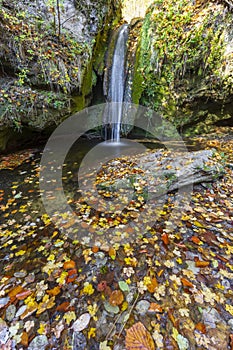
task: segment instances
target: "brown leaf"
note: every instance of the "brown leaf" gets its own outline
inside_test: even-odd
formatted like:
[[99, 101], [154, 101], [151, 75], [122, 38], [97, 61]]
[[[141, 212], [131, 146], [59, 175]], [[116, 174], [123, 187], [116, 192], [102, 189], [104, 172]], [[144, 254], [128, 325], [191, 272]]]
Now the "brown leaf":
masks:
[[21, 336], [21, 342], [20, 342], [23, 346], [27, 347], [28, 346], [28, 342], [29, 338], [27, 333], [24, 331]]
[[203, 268], [201, 267], [206, 267], [210, 265], [210, 262], [208, 261], [202, 261], [198, 260], [195, 262], [195, 266], [198, 267]]
[[14, 297], [18, 294], [22, 292], [24, 290], [22, 286], [19, 285], [15, 287], [8, 293], [8, 295], [10, 298]]
[[123, 300], [124, 302], [124, 297], [123, 293], [119, 290], [114, 290], [111, 294], [109, 299], [109, 303], [114, 306], [122, 304]]
[[230, 334], [230, 342], [231, 350], [233, 350], [233, 334]]
[[57, 306], [56, 310], [59, 311], [64, 311], [65, 312], [69, 310], [70, 303], [67, 301], [65, 302], [64, 302], [61, 304]]
[[107, 286], [107, 283], [104, 279], [102, 282], [101, 280], [99, 284], [98, 282], [97, 289], [100, 293], [101, 292], [105, 290]]
[[155, 350], [155, 345], [152, 337], [148, 331], [145, 327], [141, 322], [138, 322], [126, 331], [126, 337], [125, 341], [126, 349], [129, 350]]

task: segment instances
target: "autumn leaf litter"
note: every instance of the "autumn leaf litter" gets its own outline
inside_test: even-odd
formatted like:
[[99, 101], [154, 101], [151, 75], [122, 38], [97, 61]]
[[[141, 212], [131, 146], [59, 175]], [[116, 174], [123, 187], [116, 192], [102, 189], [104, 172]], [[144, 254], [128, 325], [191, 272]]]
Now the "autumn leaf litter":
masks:
[[[223, 178], [212, 183], [196, 185], [189, 205], [184, 207], [180, 217], [169, 220], [173, 202], [173, 193], [169, 195], [156, 222], [136, 239], [122, 245], [119, 240], [106, 242], [99, 237], [98, 244], [91, 247], [83, 246], [77, 239], [71, 240], [68, 233], [75, 229], [67, 223], [67, 237], [54, 227], [47, 214], [43, 212], [39, 197], [38, 186], [39, 159], [34, 152], [26, 152], [16, 156], [9, 156], [1, 161], [2, 177], [13, 170], [15, 176], [7, 179], [11, 182], [7, 189], [3, 185], [0, 191], [1, 225], [0, 328], [0, 349], [89, 349], [125, 349], [132, 350], [140, 345], [142, 349], [216, 349], [232, 349], [233, 317], [232, 297], [233, 275], [232, 255], [233, 251], [233, 213], [232, 168], [226, 165], [226, 173]], [[140, 189], [134, 201], [122, 215], [113, 215], [104, 220], [98, 211], [92, 212], [92, 233], [98, 232], [98, 227], [117, 227], [133, 220], [143, 208], [146, 199], [141, 195]], [[221, 153], [224, 149], [227, 165], [232, 163], [232, 141], [228, 141], [228, 148], [219, 140], [202, 140], [205, 147], [214, 147]], [[81, 215], [79, 220], [90, 226], [86, 213], [89, 209], [83, 198], [73, 198], [74, 205]], [[125, 165], [129, 161], [123, 158], [122, 162], [125, 172], [130, 170]], [[107, 198], [112, 193], [105, 193]], [[128, 229], [127, 236], [132, 233]]]

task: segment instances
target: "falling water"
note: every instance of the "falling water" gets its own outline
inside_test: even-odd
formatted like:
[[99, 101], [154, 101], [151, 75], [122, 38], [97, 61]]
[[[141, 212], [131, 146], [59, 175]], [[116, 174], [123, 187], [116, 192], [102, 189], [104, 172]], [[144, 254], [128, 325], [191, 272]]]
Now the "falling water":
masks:
[[[109, 81], [107, 95], [107, 102], [115, 102], [108, 111], [108, 115], [107, 119], [108, 123], [108, 128], [106, 132], [111, 135], [105, 135], [105, 140], [110, 138], [111, 142], [120, 142], [120, 135], [122, 112], [122, 107], [124, 99], [125, 82], [126, 78], [125, 69], [125, 65], [127, 49], [128, 30], [128, 26], [129, 25], [125, 24], [120, 27], [117, 37], [116, 41], [112, 60], [112, 64], [109, 76]], [[108, 131], [110, 127], [110, 132]]]

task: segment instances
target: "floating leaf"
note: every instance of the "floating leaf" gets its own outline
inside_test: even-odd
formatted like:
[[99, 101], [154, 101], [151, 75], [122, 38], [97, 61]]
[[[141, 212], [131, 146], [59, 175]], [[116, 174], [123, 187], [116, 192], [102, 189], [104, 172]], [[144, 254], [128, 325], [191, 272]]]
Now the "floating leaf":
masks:
[[152, 337], [148, 331], [145, 327], [141, 322], [138, 322], [126, 331], [126, 338], [125, 342], [126, 348], [128, 350], [155, 350], [155, 345]]

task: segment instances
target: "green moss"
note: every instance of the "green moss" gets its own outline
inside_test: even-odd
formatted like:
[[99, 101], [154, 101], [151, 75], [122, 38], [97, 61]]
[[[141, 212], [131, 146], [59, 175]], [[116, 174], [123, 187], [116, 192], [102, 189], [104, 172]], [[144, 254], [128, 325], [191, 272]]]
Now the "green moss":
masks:
[[220, 4], [218, 9], [212, 7], [211, 3], [206, 2], [201, 10], [188, 0], [169, 0], [163, 1], [157, 0], [154, 5], [150, 7], [146, 15], [142, 28], [136, 60], [136, 69], [133, 82], [133, 101], [136, 103], [141, 103], [161, 113], [176, 125], [182, 125], [182, 114], [178, 111], [194, 87], [200, 88], [200, 81], [205, 81], [210, 90], [212, 80], [220, 81], [222, 74], [221, 68], [222, 68], [224, 48], [224, 25], [223, 8]]
[[136, 52], [136, 56], [135, 60], [134, 71], [132, 87], [132, 102], [139, 105], [143, 90], [143, 79], [142, 75], [140, 71], [140, 67], [139, 63], [140, 57], [140, 43], [139, 41], [138, 46]]

